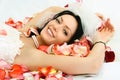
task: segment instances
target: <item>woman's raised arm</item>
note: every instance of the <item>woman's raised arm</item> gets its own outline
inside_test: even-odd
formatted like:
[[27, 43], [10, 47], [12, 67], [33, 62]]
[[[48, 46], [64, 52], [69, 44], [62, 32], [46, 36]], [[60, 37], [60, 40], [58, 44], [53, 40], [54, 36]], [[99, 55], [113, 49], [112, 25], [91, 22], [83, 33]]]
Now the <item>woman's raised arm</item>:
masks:
[[46, 9], [33, 15], [31, 20], [24, 25], [24, 27], [19, 31], [26, 31], [31, 27], [36, 27], [36, 26], [38, 22], [41, 18], [41, 17], [45, 16], [43, 17], [48, 16], [45, 14], [49, 13], [47, 14], [52, 13], [54, 13], [55, 14], [65, 9], [66, 8], [55, 6], [51, 6], [53, 7], [49, 7]]

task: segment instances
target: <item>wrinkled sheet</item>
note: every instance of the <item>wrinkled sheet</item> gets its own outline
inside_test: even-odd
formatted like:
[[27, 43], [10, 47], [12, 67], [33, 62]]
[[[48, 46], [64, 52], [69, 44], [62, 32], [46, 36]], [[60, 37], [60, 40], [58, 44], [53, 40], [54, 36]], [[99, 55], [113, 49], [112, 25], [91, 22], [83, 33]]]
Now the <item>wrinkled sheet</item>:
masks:
[[[119, 75], [120, 69], [120, 62], [119, 64], [120, 58], [120, 47], [119, 43], [120, 39], [120, 10], [118, 10], [120, 6], [119, 4], [119, 0], [83, 0], [83, 2], [87, 4], [91, 10], [92, 9], [95, 12], [99, 12], [106, 16], [106, 19], [108, 16], [111, 20], [111, 21], [115, 27], [115, 34], [111, 41], [108, 44], [115, 52], [116, 57], [115, 62], [108, 63], [104, 63], [103, 67], [97, 75], [89, 75], [88, 74], [86, 78], [85, 76], [87, 75], [83, 75], [74, 76], [74, 80], [118, 80], [120, 79]], [[17, 20], [23, 20], [24, 18], [24, 17], [33, 15], [35, 13], [41, 11], [50, 6], [64, 6], [68, 3], [75, 2], [75, 0], [42, 0], [44, 1], [40, 0], [0, 0], [0, 23], [2, 23], [8, 19], [10, 17], [11, 17]], [[91, 76], [93, 77], [90, 77]]]

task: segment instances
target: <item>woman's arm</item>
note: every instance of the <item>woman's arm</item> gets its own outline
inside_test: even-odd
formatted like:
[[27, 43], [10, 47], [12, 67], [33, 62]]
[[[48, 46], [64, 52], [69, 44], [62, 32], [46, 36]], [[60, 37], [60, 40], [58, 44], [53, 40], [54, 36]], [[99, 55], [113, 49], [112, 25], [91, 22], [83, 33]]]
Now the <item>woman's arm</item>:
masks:
[[[54, 55], [50, 55], [43, 53], [42, 52], [33, 50], [33, 53], [35, 54], [32, 54], [28, 62], [27, 63], [27, 64], [25, 62], [25, 66], [26, 65], [30, 66], [28, 67], [33, 70], [39, 66], [52, 66], [57, 69], [69, 74], [94, 74], [98, 72], [102, 65], [104, 61], [105, 50], [105, 46], [102, 44], [96, 44], [92, 50], [91, 51], [89, 56], [84, 58], [77, 57], [67, 56]], [[34, 63], [33, 61], [34, 59]]]
[[24, 25], [24, 27], [19, 31], [26, 31], [31, 27], [36, 27], [36, 25], [41, 18], [41, 17], [48, 16], [45, 14], [50, 13], [54, 13], [55, 14], [65, 9], [66, 8], [55, 6], [51, 6], [53, 7], [50, 7], [44, 10], [33, 15], [31, 20]]
[[98, 72], [101, 67], [103, 62], [104, 62], [104, 56], [105, 46], [102, 44], [96, 44], [93, 48], [88, 56], [83, 58], [81, 57], [66, 56], [60, 55], [50, 55], [43, 52], [35, 48], [27, 50], [27, 54], [23, 54], [19, 55], [15, 58], [14, 64], [22, 64], [27, 66], [28, 67], [30, 68], [28, 69], [35, 70], [40, 66], [40, 67], [53, 66], [54, 68], [62, 71], [69, 74], [94, 74]]

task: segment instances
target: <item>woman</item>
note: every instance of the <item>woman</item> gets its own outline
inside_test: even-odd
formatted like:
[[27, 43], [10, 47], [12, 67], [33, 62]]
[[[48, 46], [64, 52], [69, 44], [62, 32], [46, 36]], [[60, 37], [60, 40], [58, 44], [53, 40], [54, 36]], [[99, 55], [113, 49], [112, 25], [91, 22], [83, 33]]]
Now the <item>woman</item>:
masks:
[[[93, 43], [95, 44], [87, 57], [82, 58], [78, 57], [67, 56], [55, 55], [49, 55], [37, 49], [32, 38], [28, 38], [22, 34], [21, 39], [23, 41], [24, 45], [21, 49], [21, 54], [16, 56], [14, 62], [14, 64], [23, 64], [27, 66], [32, 70], [34, 70], [38, 68], [38, 66], [44, 67], [47, 66], [53, 66], [53, 67], [62, 71], [69, 74], [93, 74], [97, 73], [100, 69], [104, 61], [105, 53], [105, 45], [108, 41], [112, 37], [114, 30], [113, 26], [110, 24], [110, 20], [109, 19], [106, 21], [104, 21], [104, 25], [101, 26], [95, 33], [94, 40], [93, 38]], [[72, 14], [67, 13], [63, 14], [60, 13], [60, 15], [56, 17], [56, 16], [51, 19], [44, 27], [41, 31], [39, 36], [37, 36], [37, 39], [39, 43], [39, 45], [49, 45], [53, 43], [61, 44], [65, 42], [70, 42], [70, 43], [82, 36], [83, 32], [82, 31], [82, 27], [80, 21], [78, 21], [79, 18], [76, 19], [75, 16], [77, 15], [73, 15], [73, 13], [69, 12]], [[64, 12], [62, 8], [57, 7], [53, 7], [43, 11], [43, 13], [38, 14], [25, 25], [25, 29], [22, 29], [21, 32], [23, 32], [27, 30], [30, 26], [31, 24], [34, 28], [36, 26], [42, 14], [43, 14], [47, 11], [57, 12], [62, 11]], [[82, 32], [78, 35], [79, 37], [72, 38], [79, 32]], [[72, 40], [73, 39], [75, 40]]]

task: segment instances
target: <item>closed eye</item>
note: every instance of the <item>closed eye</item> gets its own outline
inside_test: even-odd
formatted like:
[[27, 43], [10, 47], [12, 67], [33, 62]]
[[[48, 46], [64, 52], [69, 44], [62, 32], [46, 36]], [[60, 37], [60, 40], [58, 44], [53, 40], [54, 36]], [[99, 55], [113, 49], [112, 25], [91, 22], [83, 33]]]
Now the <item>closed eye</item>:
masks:
[[63, 31], [64, 35], [66, 35], [67, 37], [68, 33], [64, 28]]

